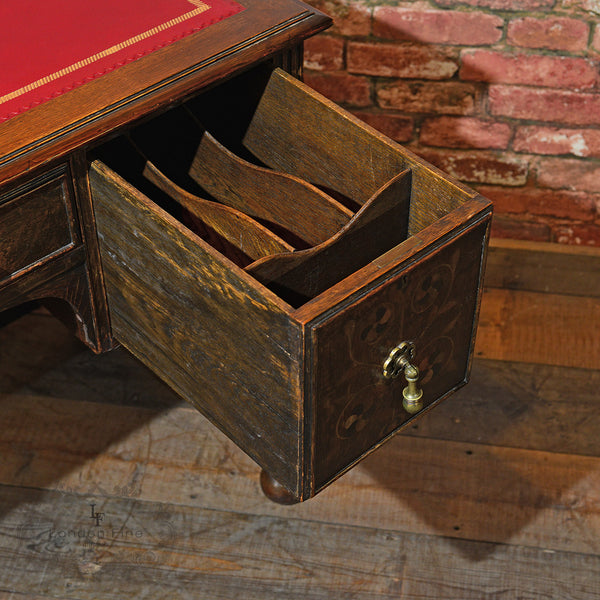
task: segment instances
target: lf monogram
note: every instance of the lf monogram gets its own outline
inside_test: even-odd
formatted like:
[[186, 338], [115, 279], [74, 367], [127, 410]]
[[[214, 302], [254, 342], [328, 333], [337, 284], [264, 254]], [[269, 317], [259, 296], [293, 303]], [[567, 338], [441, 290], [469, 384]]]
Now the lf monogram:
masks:
[[90, 504], [91, 508], [91, 514], [90, 518], [95, 519], [96, 523], [96, 527], [100, 527], [100, 522], [104, 520], [104, 513], [96, 513], [95, 510], [95, 504]]

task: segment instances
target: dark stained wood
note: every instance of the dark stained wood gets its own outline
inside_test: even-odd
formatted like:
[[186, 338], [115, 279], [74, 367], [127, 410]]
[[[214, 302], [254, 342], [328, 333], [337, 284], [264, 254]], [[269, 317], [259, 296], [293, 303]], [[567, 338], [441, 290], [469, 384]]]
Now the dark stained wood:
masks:
[[283, 486], [264, 470], [261, 470], [260, 477], [260, 483], [263, 493], [272, 501], [279, 504], [288, 505], [296, 504], [298, 502], [298, 498]]
[[600, 268], [600, 249], [592, 247], [573, 246], [545, 243], [535, 243], [523, 241], [497, 239], [491, 243], [487, 261], [486, 278], [486, 286], [498, 288], [599, 298], [600, 294], [600, 279], [598, 275]]
[[293, 251], [293, 247], [271, 231], [244, 213], [225, 205], [204, 199], [190, 193], [178, 186], [157, 169], [152, 163], [148, 160], [143, 173], [146, 178], [185, 208], [197, 219], [212, 229], [217, 235], [221, 236], [250, 259], [254, 260], [277, 253]]
[[73, 199], [67, 166], [63, 165], [0, 196], [0, 238], [2, 242], [0, 249], [0, 286], [63, 253], [73, 248], [79, 240], [76, 230], [73, 226]]
[[[3, 279], [0, 283], [0, 311], [33, 300], [42, 300], [83, 341], [97, 352], [110, 348], [107, 315], [99, 316], [95, 296], [96, 291], [91, 284], [91, 260], [85, 244], [89, 239], [89, 230], [82, 226], [84, 218], [81, 209], [81, 186], [74, 160], [72, 164], [57, 164], [38, 174], [20, 179], [13, 186], [5, 187], [0, 204], [2, 237]], [[94, 263], [95, 272], [99, 272], [99, 263]], [[86, 170], [82, 181], [87, 181]]]
[[270, 80], [244, 139], [245, 146], [268, 166], [295, 175], [313, 183], [332, 189], [362, 205], [382, 186], [403, 170], [411, 168], [413, 179], [413, 193], [409, 226], [409, 234], [414, 235], [475, 196], [474, 192], [462, 186], [348, 113], [340, 111], [337, 106], [281, 70], [275, 70]]
[[[93, 292], [90, 286], [90, 265], [84, 243], [87, 239], [82, 223], [79, 198], [80, 191], [73, 164], [58, 164], [39, 174], [22, 178], [12, 186], [4, 187], [0, 202], [2, 248], [0, 254], [2, 277], [0, 284], [0, 310], [4, 310], [32, 300], [41, 300], [83, 341], [97, 352], [110, 348], [107, 319], [99, 318]], [[97, 262], [94, 270], [100, 270]]]
[[199, 408], [286, 487], [298, 493], [298, 461], [301, 433], [299, 368], [301, 331], [286, 315], [285, 304], [272, 294], [257, 292], [253, 279], [217, 253], [102, 164], [94, 163], [90, 174], [114, 334], [125, 346], [160, 375], [177, 391]]
[[[373, 195], [341, 230], [324, 242], [310, 249], [264, 258], [246, 267], [246, 271], [270, 288], [291, 304], [297, 306], [311, 299], [397, 245], [406, 239], [411, 195], [411, 177], [409, 171], [405, 171], [394, 178]], [[306, 212], [312, 218], [312, 212]]]
[[301, 322], [306, 323], [319, 317], [328, 307], [344, 303], [349, 303], [366, 288], [376, 285], [378, 281], [427, 258], [431, 252], [459, 236], [463, 231], [483, 222], [489, 222], [491, 218], [491, 204], [483, 198], [477, 198], [456, 209], [418, 234], [410, 236], [403, 242], [369, 263], [359, 271], [343, 280], [319, 296], [303, 305], [294, 312], [294, 317]]
[[110, 320], [97, 237], [95, 219], [92, 206], [88, 175], [88, 162], [84, 151], [72, 153], [71, 160], [71, 172], [76, 202], [80, 234], [85, 252], [85, 266], [88, 281], [90, 310], [93, 321], [88, 326], [88, 335], [94, 339], [93, 348], [96, 352], [108, 351], [114, 348], [116, 343], [110, 330]]
[[311, 326], [311, 395], [314, 426], [313, 454], [314, 486], [318, 490], [413, 418], [402, 408], [402, 389], [408, 384], [404, 378], [383, 379], [383, 365], [390, 351], [403, 341], [412, 341], [416, 347], [414, 361], [420, 372], [418, 384], [424, 393], [423, 400], [425, 408], [430, 408], [441, 398], [467, 382], [474, 335], [474, 315], [477, 311], [479, 280], [487, 227], [486, 222], [470, 230], [411, 268], [401, 270], [350, 305], [339, 308]]
[[84, 257], [83, 248], [80, 247], [34, 270], [28, 277], [17, 279], [2, 288], [0, 299], [0, 311], [9, 309], [28, 302], [40, 300], [46, 303], [74, 334], [96, 351], [100, 351], [89, 289], [88, 273], [83, 262]]
[[198, 184], [223, 204], [239, 210], [250, 216], [278, 226], [288, 231], [308, 245], [316, 245], [329, 239], [348, 223], [353, 213], [317, 188], [296, 177], [256, 166], [239, 158], [214, 139], [209, 133], [205, 132], [201, 139], [189, 173]]

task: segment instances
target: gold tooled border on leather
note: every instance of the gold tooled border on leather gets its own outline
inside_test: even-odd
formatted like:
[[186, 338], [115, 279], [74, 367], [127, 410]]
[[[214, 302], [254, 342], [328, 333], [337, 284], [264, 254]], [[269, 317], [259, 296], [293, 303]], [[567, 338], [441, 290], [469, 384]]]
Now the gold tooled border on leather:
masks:
[[4, 103], [34, 90], [46, 84], [61, 78], [99, 60], [116, 53], [145, 39], [147, 39], [159, 33], [197, 16], [212, 7], [199, 0], [186, 0], [197, 7], [195, 9], [121, 42], [78, 62], [37, 80], [1, 97], [0, 98], [0, 105]]

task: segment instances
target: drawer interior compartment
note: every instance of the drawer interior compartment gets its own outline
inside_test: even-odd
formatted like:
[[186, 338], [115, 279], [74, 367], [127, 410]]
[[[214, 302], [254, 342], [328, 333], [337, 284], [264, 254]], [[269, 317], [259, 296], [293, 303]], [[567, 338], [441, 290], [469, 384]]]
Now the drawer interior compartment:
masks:
[[[212, 134], [210, 115], [219, 114], [220, 97], [245, 98], [243, 93], [220, 89], [130, 132], [128, 139], [122, 138], [104, 148], [101, 159], [140, 189], [149, 189], [150, 197], [163, 196], [192, 230], [293, 307], [300, 306], [407, 239], [413, 174], [409, 167], [373, 174], [368, 165], [355, 166], [348, 181], [362, 183], [349, 188], [345, 181], [327, 180], [320, 174], [308, 172], [294, 175], [294, 165], [280, 167], [266, 150], [281, 115], [281, 108], [273, 105], [281, 86], [297, 89], [296, 81], [280, 69], [271, 76], [249, 122], [242, 127], [232, 142], [232, 131], [215, 130], [227, 140], [223, 144]], [[309, 144], [316, 164], [332, 160], [332, 150], [324, 142], [299, 142], [299, 149]], [[281, 142], [294, 155], [295, 125], [281, 135], [289, 136]], [[229, 107], [232, 114], [245, 113], [241, 107]], [[227, 116], [220, 114], [218, 120], [227, 122]], [[228, 141], [235, 151], [224, 145]], [[176, 138], [164, 143], [170, 135]]]
[[40, 265], [74, 246], [76, 242], [76, 231], [73, 225], [72, 196], [68, 167], [62, 166], [0, 195], [0, 238], [2, 242], [0, 249], [0, 284], [19, 276], [34, 266]]
[[424, 410], [464, 383], [468, 376], [491, 203], [449, 178], [278, 69], [259, 67], [227, 82], [98, 148], [90, 176], [114, 336], [206, 415], [298, 499], [308, 499], [412, 418], [402, 407], [402, 381], [384, 379], [381, 368], [390, 350], [405, 338], [415, 343], [423, 385]]

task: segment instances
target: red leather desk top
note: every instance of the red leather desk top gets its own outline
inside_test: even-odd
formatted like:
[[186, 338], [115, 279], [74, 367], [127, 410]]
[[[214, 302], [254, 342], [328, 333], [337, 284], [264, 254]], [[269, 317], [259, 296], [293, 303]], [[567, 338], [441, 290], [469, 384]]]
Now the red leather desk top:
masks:
[[19, 2], [0, 2], [0, 123], [10, 118], [179, 39], [239, 12], [243, 7], [231, 0], [102, 0], [98, 2], [78, 2], [71, 0], [19, 0]]

